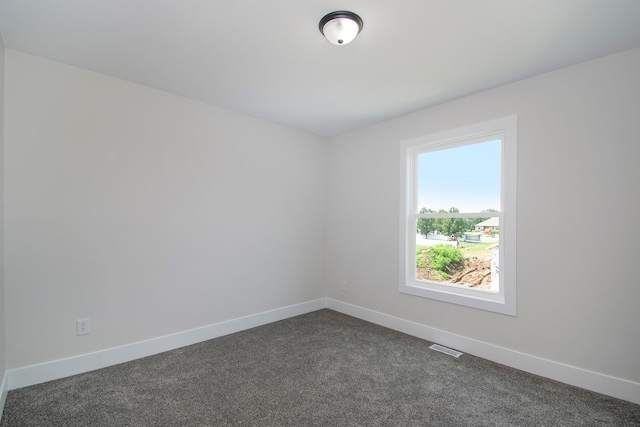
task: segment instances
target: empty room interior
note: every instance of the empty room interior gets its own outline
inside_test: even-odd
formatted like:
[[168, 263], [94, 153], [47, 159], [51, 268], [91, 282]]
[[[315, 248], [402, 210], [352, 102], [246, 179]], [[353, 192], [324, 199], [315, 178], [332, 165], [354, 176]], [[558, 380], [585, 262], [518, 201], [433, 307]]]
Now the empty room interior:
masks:
[[[0, 411], [7, 413], [13, 392], [187, 347], [288, 321], [330, 318], [336, 328], [359, 320], [464, 353], [459, 359], [427, 348], [424, 356], [459, 363], [476, 358], [628, 403], [640, 426], [640, 381], [640, 225], [640, 4], [637, 0], [427, 1], [172, 1], [1, 0], [0, 5], [0, 146], [2, 156], [0, 273]], [[462, 266], [480, 259], [463, 255], [484, 242], [487, 288], [451, 283], [450, 275], [434, 270], [436, 246], [463, 254]], [[464, 149], [497, 146], [492, 161], [465, 157]], [[495, 192], [480, 185], [488, 168], [496, 178]]]

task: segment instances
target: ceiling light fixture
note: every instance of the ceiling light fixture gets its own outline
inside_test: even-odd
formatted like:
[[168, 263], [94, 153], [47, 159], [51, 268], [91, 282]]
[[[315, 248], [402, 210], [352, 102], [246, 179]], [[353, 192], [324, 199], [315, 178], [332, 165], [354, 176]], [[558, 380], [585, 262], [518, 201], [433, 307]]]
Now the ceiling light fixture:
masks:
[[336, 11], [326, 15], [320, 20], [319, 27], [320, 31], [331, 44], [338, 45], [345, 45], [353, 41], [363, 27], [363, 21], [357, 14], [347, 11]]

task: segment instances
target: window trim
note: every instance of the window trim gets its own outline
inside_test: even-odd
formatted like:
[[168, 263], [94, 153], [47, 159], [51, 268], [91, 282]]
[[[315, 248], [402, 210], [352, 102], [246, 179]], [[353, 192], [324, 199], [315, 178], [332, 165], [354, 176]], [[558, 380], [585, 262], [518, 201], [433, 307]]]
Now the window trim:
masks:
[[[517, 115], [506, 117], [460, 128], [419, 137], [401, 142], [400, 154], [400, 279], [399, 292], [474, 308], [515, 316], [516, 312], [516, 235]], [[417, 219], [417, 182], [416, 163], [417, 153], [437, 147], [450, 148], [477, 143], [493, 135], [502, 135], [501, 182], [501, 203], [500, 212], [496, 214], [487, 213], [486, 216], [498, 216], [500, 220], [500, 291], [497, 293], [429, 282], [415, 280], [415, 254]], [[477, 216], [477, 214], [448, 214], [462, 217]]]

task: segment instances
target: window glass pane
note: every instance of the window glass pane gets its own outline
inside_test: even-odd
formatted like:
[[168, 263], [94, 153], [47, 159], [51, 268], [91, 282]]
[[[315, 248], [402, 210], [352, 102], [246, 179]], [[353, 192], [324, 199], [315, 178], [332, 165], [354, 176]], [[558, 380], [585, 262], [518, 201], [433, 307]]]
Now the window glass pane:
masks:
[[[486, 218], [478, 217], [476, 218], [462, 218], [418, 219], [418, 234], [416, 238], [416, 280], [421, 281], [426, 281], [455, 286], [461, 286], [483, 290], [498, 291], [499, 287], [499, 217]], [[438, 221], [442, 223], [437, 227], [447, 227], [443, 223], [465, 221], [467, 230], [474, 230], [451, 235], [442, 234], [436, 230], [422, 234], [428, 227], [423, 227], [423, 221]]]
[[421, 153], [417, 156], [417, 182], [418, 210], [424, 208], [433, 212], [480, 212], [490, 209], [500, 211], [501, 148], [501, 139], [489, 141], [436, 151]]

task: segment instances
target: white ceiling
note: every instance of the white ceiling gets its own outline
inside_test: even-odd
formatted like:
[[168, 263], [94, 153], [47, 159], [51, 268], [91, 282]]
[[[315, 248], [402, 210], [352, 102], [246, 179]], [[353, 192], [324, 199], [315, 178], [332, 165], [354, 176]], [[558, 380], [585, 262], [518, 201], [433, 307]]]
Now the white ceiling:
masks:
[[[640, 0], [393, 0], [131, 0], [0, 0], [0, 30], [5, 47], [89, 69], [323, 136], [331, 136], [503, 84], [598, 57], [640, 46]], [[365, 28], [354, 42], [345, 46], [333, 46], [318, 31], [318, 21], [328, 12], [347, 9], [361, 15]]]

